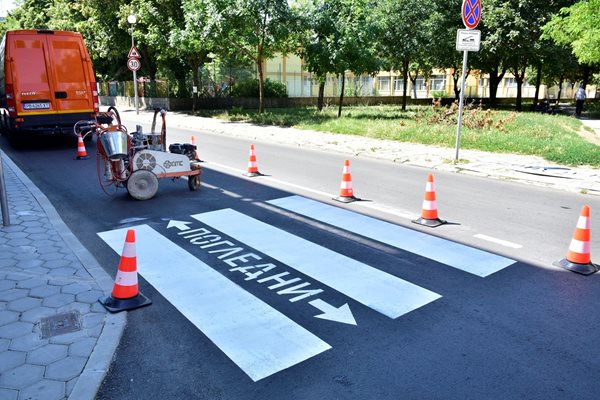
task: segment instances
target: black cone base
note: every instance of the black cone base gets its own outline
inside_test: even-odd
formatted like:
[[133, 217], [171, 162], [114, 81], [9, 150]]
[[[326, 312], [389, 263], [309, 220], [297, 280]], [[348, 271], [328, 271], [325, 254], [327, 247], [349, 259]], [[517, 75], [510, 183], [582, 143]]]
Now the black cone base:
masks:
[[111, 296], [101, 298], [100, 297], [98, 301], [111, 313], [115, 313], [123, 311], [136, 309], [142, 307], [152, 304], [152, 301], [147, 298], [140, 292], [138, 292], [138, 295], [132, 298], [124, 299], [118, 299]]
[[259, 172], [248, 172], [243, 174], [244, 175], [248, 177], [252, 177], [263, 176], [263, 174]]
[[85, 160], [89, 159], [89, 156], [85, 155], [87, 156], [78, 156], [77, 155], [76, 160]]
[[566, 258], [561, 260], [553, 263], [553, 265], [566, 269], [570, 271], [585, 275], [590, 275], [594, 273], [599, 271], [599, 266], [591, 263], [585, 264], [574, 263], [569, 261]]
[[439, 219], [440, 218], [434, 219], [426, 219], [421, 217], [415, 220], [412, 220], [412, 222], [418, 224], [429, 227], [437, 227], [439, 226], [447, 223], [447, 221]]
[[350, 203], [355, 201], [359, 201], [362, 200], [354, 196], [339, 196], [331, 199], [344, 203]]

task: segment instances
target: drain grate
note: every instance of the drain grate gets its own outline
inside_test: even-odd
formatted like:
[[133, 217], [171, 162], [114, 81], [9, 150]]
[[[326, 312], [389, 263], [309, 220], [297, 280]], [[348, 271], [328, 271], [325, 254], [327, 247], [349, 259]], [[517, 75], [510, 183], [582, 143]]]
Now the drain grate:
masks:
[[44, 339], [82, 330], [82, 325], [80, 312], [77, 309], [69, 312], [42, 318], [40, 324], [42, 339]]

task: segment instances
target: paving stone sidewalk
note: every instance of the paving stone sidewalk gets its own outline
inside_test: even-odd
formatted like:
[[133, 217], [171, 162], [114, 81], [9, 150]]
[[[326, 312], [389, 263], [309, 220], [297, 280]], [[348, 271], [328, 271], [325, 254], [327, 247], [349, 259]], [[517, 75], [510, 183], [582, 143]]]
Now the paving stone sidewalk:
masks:
[[7, 156], [2, 158], [9, 209], [10, 226], [0, 225], [0, 400], [56, 400], [69, 398], [79, 400], [93, 399], [106, 373], [125, 326], [126, 313], [109, 314], [97, 300], [101, 295], [110, 293], [114, 281], [98, 264], [67, 227], [49, 201]]

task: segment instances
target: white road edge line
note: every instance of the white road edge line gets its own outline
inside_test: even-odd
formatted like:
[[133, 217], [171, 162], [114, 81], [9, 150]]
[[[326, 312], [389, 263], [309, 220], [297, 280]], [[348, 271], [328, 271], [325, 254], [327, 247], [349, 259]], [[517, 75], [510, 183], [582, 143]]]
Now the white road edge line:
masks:
[[519, 249], [523, 247], [522, 245], [501, 239], [496, 238], [482, 234], [475, 234], [474, 237], [483, 240], [494, 243], [499, 244], [506, 247], [517, 249]]
[[[398, 217], [410, 220], [414, 219], [418, 217], [418, 213], [411, 213], [407, 211], [394, 208], [393, 207], [377, 205], [369, 202], [355, 202], [353, 206], [366, 208], [375, 210]], [[329, 193], [292, 183], [267, 176], [260, 177], [260, 181], [266, 181], [294, 188], [330, 199], [336, 196], [334, 193]], [[210, 164], [231, 171], [242, 174], [246, 171], [210, 161]], [[246, 178], [250, 180], [255, 178]], [[212, 188], [216, 188], [214, 185]]]

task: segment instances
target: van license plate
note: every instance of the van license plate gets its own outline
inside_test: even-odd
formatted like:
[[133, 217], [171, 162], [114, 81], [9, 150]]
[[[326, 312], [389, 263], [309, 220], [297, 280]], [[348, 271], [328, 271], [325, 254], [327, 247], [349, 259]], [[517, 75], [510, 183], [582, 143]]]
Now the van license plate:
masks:
[[30, 110], [49, 109], [50, 107], [50, 103], [42, 102], [38, 102], [40, 103], [23, 103], [23, 109], [26, 110]]

